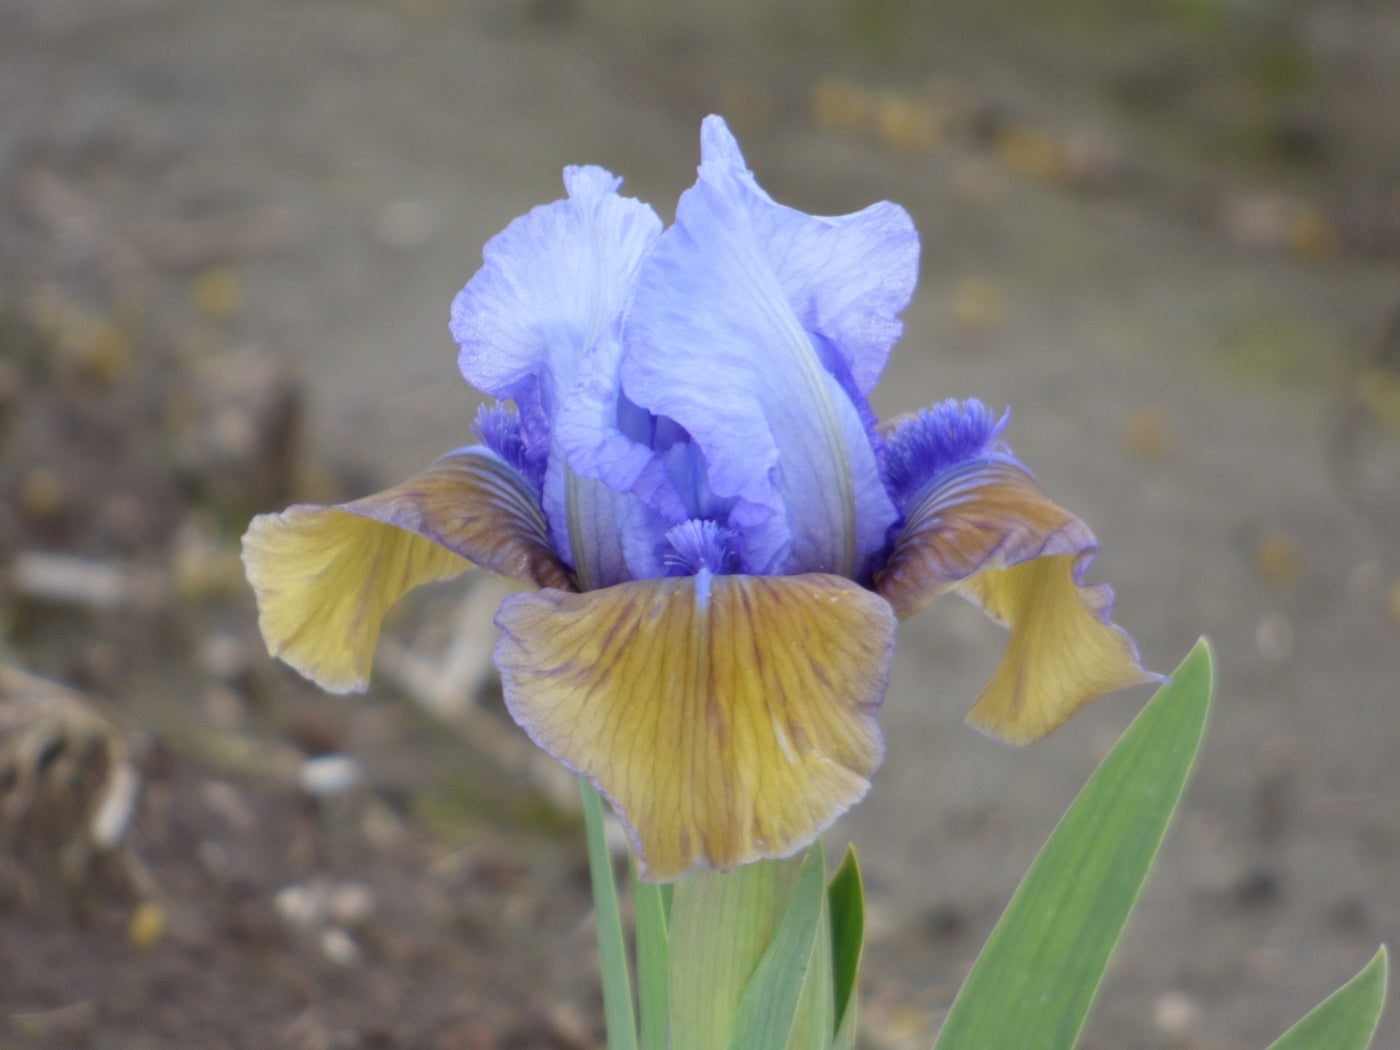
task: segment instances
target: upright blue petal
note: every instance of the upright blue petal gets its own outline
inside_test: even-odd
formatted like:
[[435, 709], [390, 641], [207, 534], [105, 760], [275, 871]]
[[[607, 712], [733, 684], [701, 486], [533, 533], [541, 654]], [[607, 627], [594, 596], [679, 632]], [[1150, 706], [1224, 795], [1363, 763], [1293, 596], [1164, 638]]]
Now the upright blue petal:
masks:
[[518, 404], [525, 452], [543, 478], [543, 504], [554, 546], [588, 586], [602, 586], [628, 577], [621, 528], [630, 511], [614, 504], [622, 497], [595, 479], [574, 477], [554, 429], [557, 416], [570, 397], [588, 358], [617, 336], [617, 325], [632, 296], [641, 262], [661, 231], [661, 222], [648, 206], [616, 194], [621, 180], [598, 167], [569, 167], [563, 174], [569, 198], [536, 208], [516, 220], [485, 246], [483, 267], [453, 300], [450, 328], [460, 348], [459, 365], [465, 378], [481, 390]]
[[747, 170], [737, 142], [719, 117], [711, 116], [702, 124], [703, 178], [707, 173], [743, 203], [749, 221], [801, 326], [817, 341], [839, 354], [859, 396], [870, 395], [904, 326], [898, 317], [910, 300], [918, 280], [919, 236], [907, 211], [892, 202], [879, 202], [851, 215], [834, 218], [812, 216], [774, 202]]
[[[749, 573], [831, 572], [857, 579], [865, 577], [899, 514], [885, 490], [861, 404], [900, 329], [896, 315], [912, 292], [918, 244], [907, 216], [893, 205], [879, 205], [848, 217], [818, 218], [776, 204], [756, 185], [723, 121], [709, 117], [704, 126], [699, 180], [680, 200], [675, 225], [661, 236], [642, 268], [637, 293], [625, 325], [621, 388], [631, 401], [682, 426], [703, 452], [709, 491], [733, 502], [726, 525], [738, 534], [739, 560]], [[822, 358], [838, 354], [844, 384]]]
[[450, 329], [460, 347], [459, 368], [469, 383], [499, 399], [515, 399], [520, 409], [527, 449], [546, 450], [551, 422], [574, 381], [581, 359], [617, 319], [630, 299], [640, 263], [662, 227], [651, 207], [617, 194], [621, 179], [598, 167], [566, 167], [563, 177], [569, 198], [538, 207], [515, 220], [483, 248], [484, 265], [452, 301]]
[[[599, 339], [579, 367], [577, 379], [555, 421], [555, 440], [566, 456], [570, 473], [596, 483], [595, 499], [607, 499], [604, 488], [623, 504], [615, 514], [617, 528], [610, 534], [580, 534], [566, 525], [576, 552], [581, 543], [616, 549], [610, 554], [579, 552], [578, 558], [600, 562], [621, 560], [632, 579], [660, 576], [665, 573], [666, 529], [691, 516], [654, 445], [656, 424], [648, 412], [622, 396], [619, 376], [621, 341], [616, 327]], [[552, 506], [564, 507], [565, 489], [546, 481], [546, 513], [553, 519]]]

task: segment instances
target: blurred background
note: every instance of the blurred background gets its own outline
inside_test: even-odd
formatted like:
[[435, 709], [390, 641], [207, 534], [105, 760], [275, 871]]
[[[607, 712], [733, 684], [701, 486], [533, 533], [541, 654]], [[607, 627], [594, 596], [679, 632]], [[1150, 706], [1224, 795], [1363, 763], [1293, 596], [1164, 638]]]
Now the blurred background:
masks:
[[[1091, 576], [1111, 582], [1148, 666], [1167, 671], [1207, 632], [1221, 665], [1218, 702], [1199, 769], [1084, 1037], [1084, 1047], [1261, 1048], [1400, 933], [1400, 7], [1382, 0], [995, 0], [977, 5], [907, 0], [482, 0], [227, 0], [6, 0], [0, 7], [0, 1045], [115, 1050], [599, 1047], [602, 1025], [585, 864], [573, 790], [503, 717], [489, 656], [499, 583], [475, 576], [413, 596], [390, 623], [366, 697], [330, 698], [264, 656], [236, 545], [252, 512], [373, 492], [466, 441], [478, 398], [458, 377], [446, 312], [489, 237], [530, 206], [558, 198], [565, 163], [603, 164], [666, 218], [694, 176], [702, 116], [725, 114], [766, 189], [802, 210], [841, 214], [886, 197], [907, 207], [923, 235], [922, 283], [874, 407], [883, 417], [957, 395], [1015, 407], [1008, 440], [1055, 498], [1091, 522], [1103, 546]], [[869, 796], [826, 839], [858, 844], [870, 893], [861, 1044], [876, 1050], [927, 1047], [977, 949], [1054, 821], [1148, 693], [1128, 690], [1090, 707], [1045, 743], [1018, 752], [981, 738], [960, 721], [997, 661], [1005, 636], [953, 598], [904, 625], [883, 721], [890, 752]], [[1400, 1044], [1395, 1008], [1375, 1045]]]

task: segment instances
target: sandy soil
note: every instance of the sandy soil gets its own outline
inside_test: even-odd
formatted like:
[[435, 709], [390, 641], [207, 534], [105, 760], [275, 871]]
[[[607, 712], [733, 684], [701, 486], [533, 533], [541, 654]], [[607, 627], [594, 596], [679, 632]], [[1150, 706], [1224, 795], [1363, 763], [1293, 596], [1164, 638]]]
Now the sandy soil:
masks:
[[[0, 640], [5, 659], [75, 687], [61, 702], [37, 684], [9, 682], [0, 774], [0, 1042], [27, 1048], [595, 1047], [601, 1029], [580, 833], [558, 785], [501, 725], [481, 659], [493, 585], [476, 580], [418, 597], [392, 627], [382, 678], [364, 700], [326, 698], [262, 656], [233, 546], [249, 514], [298, 498], [362, 494], [463, 443], [476, 400], [455, 372], [445, 313], [488, 237], [529, 206], [558, 197], [564, 163], [603, 163], [664, 215], [693, 177], [700, 116], [723, 111], [772, 194], [813, 212], [845, 212], [886, 197], [908, 207], [924, 237], [923, 284], [875, 407], [884, 416], [957, 394], [1016, 407], [1009, 439], [1055, 497], [1090, 520], [1104, 546], [1096, 565], [1151, 666], [1166, 671], [1206, 632], [1221, 662], [1219, 701], [1199, 770], [1083, 1041], [1086, 1047], [1260, 1048], [1400, 932], [1400, 342], [1385, 339], [1400, 284], [1400, 12], [1383, 3], [1137, 5], [1077, 0], [1048, 15], [1010, 0], [969, 13], [910, 3], [737, 4], [252, 0], [200, 6], [170, 0], [10, 0], [0, 11]], [[863, 1042], [873, 1048], [927, 1047], [966, 967], [1045, 834], [1146, 693], [1109, 697], [1038, 747], [1013, 752], [960, 724], [1003, 639], [975, 610], [949, 603], [904, 625], [884, 721], [890, 748], [871, 795], [827, 839], [859, 846], [871, 893]], [[84, 850], [83, 825], [127, 761], [142, 783], [122, 849]], [[304, 789], [308, 758], [353, 755], [364, 783], [318, 798]], [[57, 720], [19, 702], [37, 691], [68, 715]], [[1375, 1045], [1400, 1045], [1395, 1010]], [[464, 711], [442, 682], [481, 701]]]

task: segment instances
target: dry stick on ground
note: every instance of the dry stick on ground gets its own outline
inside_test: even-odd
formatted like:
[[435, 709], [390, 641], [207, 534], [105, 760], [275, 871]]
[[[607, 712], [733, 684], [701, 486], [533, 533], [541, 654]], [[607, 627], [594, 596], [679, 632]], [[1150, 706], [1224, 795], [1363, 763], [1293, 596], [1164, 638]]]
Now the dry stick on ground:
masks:
[[579, 799], [573, 777], [551, 758], [531, 744], [521, 731], [478, 706], [475, 699], [486, 679], [495, 673], [491, 658], [497, 634], [493, 621], [498, 606], [511, 590], [498, 578], [482, 573], [460, 604], [445, 648], [436, 660], [421, 655], [416, 644], [405, 645], [386, 635], [381, 641], [378, 654], [378, 671], [432, 715], [459, 731], [478, 751], [505, 772], [524, 777], [557, 807], [571, 812], [579, 807]]

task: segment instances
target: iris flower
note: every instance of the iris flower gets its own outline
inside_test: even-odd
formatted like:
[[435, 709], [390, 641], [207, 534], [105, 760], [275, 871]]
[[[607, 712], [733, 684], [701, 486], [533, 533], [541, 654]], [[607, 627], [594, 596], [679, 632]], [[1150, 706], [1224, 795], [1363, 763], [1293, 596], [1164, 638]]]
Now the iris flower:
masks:
[[682, 195], [669, 229], [647, 205], [617, 193], [622, 180], [595, 166], [566, 168], [567, 197], [520, 216], [484, 247], [484, 265], [452, 302], [450, 326], [466, 381], [499, 400], [478, 413], [475, 444], [455, 450], [397, 487], [335, 507], [301, 505], [254, 519], [244, 539], [244, 558], [269, 650], [331, 692], [364, 689], [382, 616], [408, 589], [482, 566], [522, 584], [499, 608], [496, 659], [509, 712], [537, 744], [597, 786], [624, 820], [645, 878], [670, 881], [701, 865], [721, 869], [796, 853], [865, 794], [885, 749], [876, 718], [886, 687], [898, 621], [949, 591], [971, 600], [1011, 631], [1006, 654], [968, 721], [1013, 744], [1037, 740], [1101, 693], [1148, 680], [1131, 639], [1111, 622], [1112, 590], [1082, 581], [1097, 544], [1085, 524], [1051, 502], [1000, 438], [1007, 421], [976, 401], [948, 401], [882, 426], [866, 401], [882, 372], [916, 282], [919, 239], [907, 213], [888, 201], [842, 217], [817, 217], [777, 204], [756, 182], [722, 119], [704, 121], [698, 181]]

